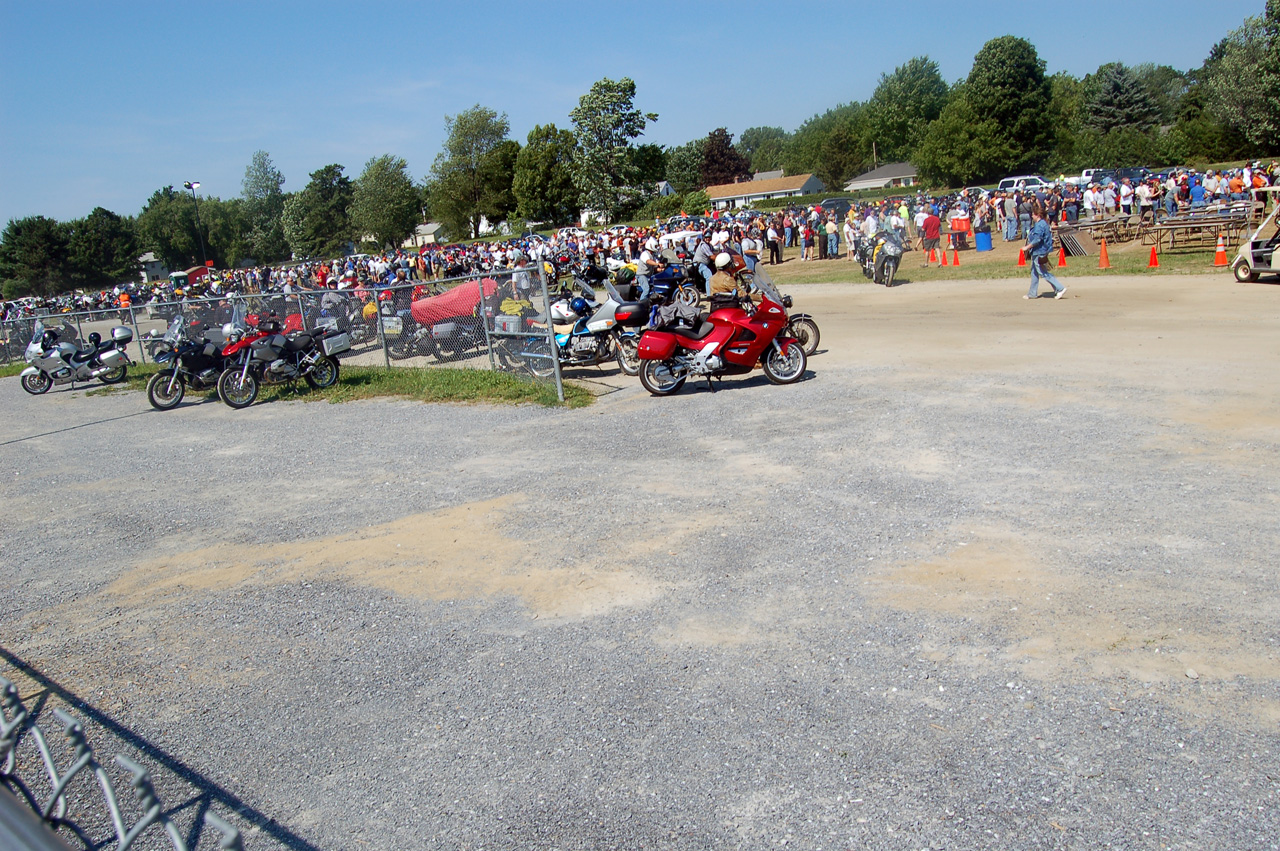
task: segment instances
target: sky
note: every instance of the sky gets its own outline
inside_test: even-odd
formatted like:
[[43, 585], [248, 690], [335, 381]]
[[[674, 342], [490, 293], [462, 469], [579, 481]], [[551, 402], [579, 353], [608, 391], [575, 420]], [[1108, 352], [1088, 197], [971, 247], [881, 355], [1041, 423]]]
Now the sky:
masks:
[[636, 107], [659, 115], [640, 141], [677, 146], [722, 126], [736, 135], [751, 126], [779, 126], [789, 131], [834, 105], [868, 99], [882, 75], [920, 54], [935, 60], [949, 83], [967, 76], [975, 54], [988, 39], [1010, 34], [1029, 39], [1052, 74], [1064, 70], [1080, 78], [1106, 62], [1169, 64], [1183, 71], [1200, 65], [1213, 45], [1250, 15], [1261, 15], [1265, 0], [1074, 0], [1070, 3], [983, 2], [841, 3], [738, 2], [538, 3], [246, 2], [0, 0], [0, 223], [34, 214], [72, 220], [100, 206], [122, 215], [136, 215], [157, 188], [199, 180], [201, 196], [235, 197], [254, 151], [266, 150], [286, 178], [285, 192], [303, 189], [311, 172], [337, 162], [355, 179], [369, 159], [387, 153], [405, 158], [415, 181], [427, 175], [444, 139], [444, 118], [479, 104], [508, 115], [512, 138], [522, 142], [537, 123], [570, 127], [568, 113], [595, 80], [630, 76], [637, 84]]

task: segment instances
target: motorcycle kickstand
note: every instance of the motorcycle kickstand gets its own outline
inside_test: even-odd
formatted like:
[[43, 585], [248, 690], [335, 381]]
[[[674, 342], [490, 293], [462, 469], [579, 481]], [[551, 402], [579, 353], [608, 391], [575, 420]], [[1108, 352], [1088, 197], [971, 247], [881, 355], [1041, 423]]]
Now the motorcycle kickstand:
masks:
[[709, 392], [713, 393], [717, 392], [717, 388], [714, 385], [713, 380], [713, 376], [707, 374], [707, 380], [708, 388]]

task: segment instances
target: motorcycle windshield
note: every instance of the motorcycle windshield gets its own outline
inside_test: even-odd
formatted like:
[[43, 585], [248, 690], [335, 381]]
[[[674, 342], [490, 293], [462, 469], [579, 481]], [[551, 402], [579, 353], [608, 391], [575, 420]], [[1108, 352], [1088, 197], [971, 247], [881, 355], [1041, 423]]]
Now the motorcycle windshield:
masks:
[[592, 303], [597, 303], [597, 297], [594, 289], [584, 282], [580, 281], [579, 284], [582, 296]]
[[779, 305], [783, 304], [783, 297], [777, 290], [769, 274], [762, 263], [757, 265], [752, 282], [753, 286], [760, 291], [771, 301]]
[[46, 329], [42, 321], [37, 319], [34, 324], [31, 341], [30, 342], [35, 343], [41, 340]]
[[171, 321], [162, 339], [169, 344], [176, 345], [182, 335], [183, 321], [182, 315], [178, 314]]

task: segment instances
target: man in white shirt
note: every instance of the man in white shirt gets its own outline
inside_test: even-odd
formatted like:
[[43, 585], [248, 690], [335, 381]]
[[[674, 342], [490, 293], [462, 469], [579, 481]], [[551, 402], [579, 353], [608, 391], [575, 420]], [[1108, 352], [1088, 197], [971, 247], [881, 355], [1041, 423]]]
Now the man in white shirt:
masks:
[[854, 261], [854, 252], [857, 236], [857, 231], [852, 222], [847, 217], [843, 226], [843, 233], [847, 250], [847, 260]]

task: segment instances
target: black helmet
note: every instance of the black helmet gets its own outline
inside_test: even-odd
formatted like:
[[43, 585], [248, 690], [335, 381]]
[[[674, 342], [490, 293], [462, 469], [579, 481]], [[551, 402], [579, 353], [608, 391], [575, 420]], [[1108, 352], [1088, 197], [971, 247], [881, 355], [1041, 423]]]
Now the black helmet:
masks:
[[632, 285], [636, 278], [636, 272], [628, 267], [624, 267], [616, 273], [616, 284], [620, 287], [626, 287]]

